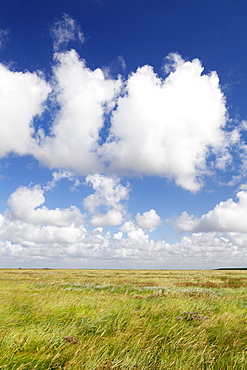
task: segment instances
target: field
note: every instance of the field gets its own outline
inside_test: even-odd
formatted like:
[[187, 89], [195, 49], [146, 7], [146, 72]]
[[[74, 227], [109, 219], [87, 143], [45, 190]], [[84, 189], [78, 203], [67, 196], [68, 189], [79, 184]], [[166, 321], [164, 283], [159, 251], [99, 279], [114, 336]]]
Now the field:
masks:
[[82, 369], [95, 370], [120, 369], [147, 370], [166, 370], [247, 369], [247, 271], [220, 271], [122, 270], [43, 270], [1, 269], [0, 277], [0, 369], [16, 370], [53, 369], [77, 370]]

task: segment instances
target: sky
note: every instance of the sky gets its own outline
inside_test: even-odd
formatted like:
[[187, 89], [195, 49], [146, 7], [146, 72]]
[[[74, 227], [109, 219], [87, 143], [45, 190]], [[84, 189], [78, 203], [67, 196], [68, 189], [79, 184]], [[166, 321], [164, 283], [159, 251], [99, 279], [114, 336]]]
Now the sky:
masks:
[[93, 268], [134, 269], [210, 269], [224, 267], [246, 267], [247, 258], [247, 5], [245, 0], [52, 0], [3, 0], [0, 4], [0, 268]]

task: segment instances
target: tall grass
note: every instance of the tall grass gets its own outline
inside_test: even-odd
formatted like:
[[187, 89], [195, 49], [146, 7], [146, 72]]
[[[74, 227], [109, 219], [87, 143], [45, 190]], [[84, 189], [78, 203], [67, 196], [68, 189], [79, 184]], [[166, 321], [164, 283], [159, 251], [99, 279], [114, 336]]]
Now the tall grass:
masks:
[[247, 276], [245, 271], [183, 271], [81, 270], [0, 270], [0, 369], [16, 370], [53, 369], [77, 370], [82, 369], [94, 370], [113, 369], [157, 370], [180, 369], [186, 370], [217, 369], [221, 370], [234, 369], [247, 369]]

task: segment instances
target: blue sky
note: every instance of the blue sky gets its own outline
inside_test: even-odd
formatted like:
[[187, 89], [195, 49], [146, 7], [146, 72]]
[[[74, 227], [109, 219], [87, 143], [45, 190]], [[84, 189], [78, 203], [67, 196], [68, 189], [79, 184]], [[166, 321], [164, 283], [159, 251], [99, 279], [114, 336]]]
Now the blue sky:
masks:
[[0, 261], [1, 267], [205, 269], [221, 267], [245, 267], [247, 254], [247, 222], [246, 146], [247, 114], [246, 107], [247, 85], [246, 62], [247, 6], [245, 1], [220, 1], [96, 0], [46, 1], [14, 0], [0, 3]]

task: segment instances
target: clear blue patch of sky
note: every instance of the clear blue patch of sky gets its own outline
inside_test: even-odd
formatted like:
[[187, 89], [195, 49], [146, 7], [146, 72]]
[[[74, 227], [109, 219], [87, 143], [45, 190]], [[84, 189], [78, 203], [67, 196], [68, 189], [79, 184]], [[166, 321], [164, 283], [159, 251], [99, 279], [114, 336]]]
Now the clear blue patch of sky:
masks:
[[146, 177], [142, 179], [131, 179], [130, 182], [132, 190], [131, 196], [129, 202], [129, 206], [132, 211], [134, 217], [137, 212], [142, 213], [154, 208], [162, 218], [162, 219], [171, 218], [178, 216], [184, 211], [185, 211], [198, 217], [212, 209], [220, 201], [225, 201], [231, 197], [236, 201], [233, 192], [233, 186], [214, 186], [213, 188], [207, 187], [195, 193], [187, 191], [177, 186], [174, 186], [173, 181], [169, 182], [165, 179], [154, 177]]

